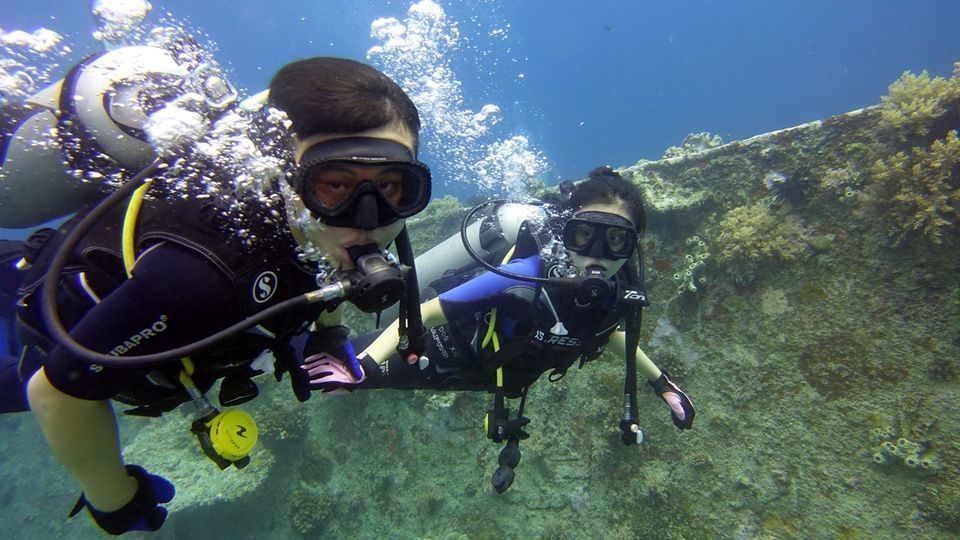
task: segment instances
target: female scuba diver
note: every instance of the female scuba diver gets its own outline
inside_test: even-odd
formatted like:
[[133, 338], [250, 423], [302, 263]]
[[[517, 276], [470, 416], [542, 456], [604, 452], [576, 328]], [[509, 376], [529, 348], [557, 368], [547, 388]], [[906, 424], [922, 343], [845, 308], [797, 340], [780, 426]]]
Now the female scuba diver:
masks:
[[[340, 326], [341, 302], [351, 302], [363, 311], [378, 311], [402, 297], [418, 308], [418, 286], [401, 267], [414, 265], [404, 220], [422, 210], [430, 200], [430, 170], [416, 159], [420, 122], [416, 106], [395, 82], [369, 65], [340, 58], [313, 58], [290, 63], [278, 71], [269, 85], [269, 107], [249, 113], [222, 101], [224, 86], [204, 77], [196, 86], [217, 91], [210, 138], [217, 132], [217, 117], [245, 118], [279, 140], [278, 173], [257, 193], [237, 187], [231, 168], [241, 156], [228, 155], [209, 156], [193, 147], [148, 166], [95, 207], [82, 212], [58, 230], [35, 236], [21, 266], [26, 269], [18, 319], [25, 346], [18, 365], [31, 409], [53, 452], [84, 490], [70, 516], [86, 509], [98, 526], [109, 534], [159, 529], [168, 515], [163, 505], [174, 497], [174, 486], [161, 476], [123, 462], [111, 399], [134, 406], [130, 414], [157, 416], [193, 400], [200, 412], [191, 427], [206, 454], [222, 468], [246, 466], [257, 432], [250, 416], [236, 409], [221, 412], [203, 395], [220, 380], [219, 405], [238, 405], [258, 395], [254, 375], [289, 373], [297, 398], [305, 401], [311, 394], [290, 339], [307, 332], [306, 355], [324, 351], [349, 359], [346, 328]], [[121, 120], [127, 120], [142, 128], [150, 109], [133, 115], [130, 107], [162, 107], [154, 98], [178, 99], [200, 69], [189, 65], [154, 77], [158, 56], [170, 64], [196, 56], [144, 46], [98, 54], [75, 67], [62, 84], [61, 104], [87, 91], [97, 95], [74, 105], [101, 110], [54, 109], [33, 102], [6, 109], [2, 187], [27, 186], [38, 155], [22, 148], [23, 131], [52, 123], [63, 126], [48, 153], [67, 156], [71, 167], [97, 179], [124, 160], [112, 158], [105, 141], [144, 135]], [[400, 316], [419, 336], [419, 309]], [[115, 76], [120, 66], [128, 73], [137, 59], [146, 77]], [[209, 112], [201, 95], [188, 92], [188, 105]], [[2, 408], [27, 409], [21, 392], [1, 397], [20, 406]], [[118, 54], [124, 59], [102, 70], [103, 57]], [[52, 217], [23, 213], [23, 222]], [[395, 241], [400, 263], [385, 248]]]
[[[690, 398], [636, 346], [639, 319], [628, 316], [633, 308], [645, 299], [637, 278], [631, 279], [630, 272], [638, 272], [639, 237], [646, 226], [642, 198], [638, 189], [607, 166], [593, 171], [587, 180], [576, 186], [552, 217], [524, 220], [511, 260], [497, 271], [455, 273], [432, 284], [442, 294], [422, 304], [423, 322], [429, 329], [423, 358], [395, 354], [397, 343], [396, 323], [374, 340], [359, 354], [364, 376], [356, 378], [327, 352], [309, 357], [303, 367], [310, 375], [312, 388], [328, 392], [372, 388], [426, 388], [446, 390], [488, 390], [495, 394], [494, 407], [487, 416], [487, 435], [496, 442], [507, 441], [492, 481], [498, 493], [509, 488], [519, 456], [518, 441], [527, 437], [523, 409], [527, 388], [545, 372], [556, 382], [578, 358], [582, 364], [599, 356], [608, 345], [617, 356], [628, 357], [628, 343], [632, 342], [641, 374], [668, 405], [674, 422], [681, 430], [691, 428], [695, 412]], [[627, 444], [639, 443], [641, 436], [630, 413], [620, 426]], [[517, 418], [510, 420], [503, 404], [504, 397], [522, 397]], [[635, 371], [632, 391], [626, 391], [635, 409]], [[461, 236], [470, 250], [465, 220]], [[481, 224], [480, 230], [499, 230], [499, 226]], [[444, 280], [463, 283], [451, 288], [443, 284]]]

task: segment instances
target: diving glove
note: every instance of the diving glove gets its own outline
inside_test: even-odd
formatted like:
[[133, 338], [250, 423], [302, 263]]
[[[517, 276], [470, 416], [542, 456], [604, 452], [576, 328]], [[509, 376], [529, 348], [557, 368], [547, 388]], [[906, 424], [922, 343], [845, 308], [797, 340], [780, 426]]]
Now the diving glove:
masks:
[[670, 380], [668, 374], [662, 370], [660, 377], [654, 382], [648, 382], [653, 388], [655, 393], [668, 404], [671, 410], [671, 414], [674, 424], [681, 429], [691, 429], [695, 414], [695, 410], [691, 400], [675, 383]]
[[368, 354], [362, 353], [357, 357], [360, 371], [360, 378], [355, 377], [350, 369], [346, 367], [343, 361], [326, 353], [321, 353], [307, 358], [301, 368], [308, 376], [311, 390], [317, 390], [334, 395], [339, 395], [349, 392], [362, 383], [371, 387], [382, 387], [385, 381], [385, 376], [380, 365]]
[[99, 528], [112, 535], [118, 535], [131, 531], [157, 531], [167, 518], [168, 510], [159, 504], [171, 502], [175, 494], [174, 485], [163, 477], [151, 474], [138, 465], [126, 465], [127, 474], [137, 480], [138, 488], [132, 500], [123, 507], [113, 512], [102, 512], [90, 505], [83, 493], [68, 516], [73, 517], [85, 507]]
[[355, 379], [359, 380], [363, 378], [363, 372], [352, 345], [348, 340], [349, 330], [346, 326], [333, 326], [331, 327], [322, 327], [315, 331], [309, 333], [303, 348], [303, 358], [308, 358], [322, 353], [326, 353], [338, 359], [348, 368]]

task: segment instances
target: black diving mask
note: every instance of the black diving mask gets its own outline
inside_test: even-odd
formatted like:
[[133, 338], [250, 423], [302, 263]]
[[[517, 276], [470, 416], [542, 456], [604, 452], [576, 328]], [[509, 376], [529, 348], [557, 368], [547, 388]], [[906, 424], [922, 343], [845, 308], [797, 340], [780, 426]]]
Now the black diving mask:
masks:
[[431, 175], [428, 167], [415, 159], [410, 149], [399, 143], [384, 139], [365, 137], [353, 137], [320, 142], [307, 149], [303, 155], [294, 187], [315, 218], [330, 226], [370, 230], [388, 226], [401, 219], [415, 215], [425, 208], [431, 196]]
[[568, 219], [564, 226], [563, 235], [563, 243], [567, 250], [581, 255], [599, 259], [616, 260], [628, 258], [633, 252], [637, 245], [638, 235], [632, 223], [622, 216], [613, 213], [594, 211], [588, 211], [579, 213]]

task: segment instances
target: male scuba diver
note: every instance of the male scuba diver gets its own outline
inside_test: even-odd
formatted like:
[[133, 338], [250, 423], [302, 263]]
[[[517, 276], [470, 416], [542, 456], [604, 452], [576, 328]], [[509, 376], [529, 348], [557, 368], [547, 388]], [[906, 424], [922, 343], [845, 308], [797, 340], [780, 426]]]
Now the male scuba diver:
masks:
[[[427, 388], [443, 390], [485, 390], [495, 393], [494, 408], [487, 415], [487, 435], [496, 442], [507, 441], [491, 481], [499, 493], [510, 487], [519, 458], [518, 440], [527, 438], [523, 409], [528, 387], [547, 371], [551, 382], [562, 378], [577, 359], [582, 364], [599, 356], [609, 344], [614, 354], [628, 359], [625, 386], [627, 412], [620, 426], [625, 444], [638, 444], [642, 438], [636, 419], [636, 368], [647, 380], [656, 394], [667, 403], [676, 427], [690, 430], [696, 412], [688, 396], [638, 348], [639, 309], [647, 298], [641, 287], [639, 238], [645, 227], [645, 215], [640, 191], [607, 166], [592, 171], [588, 179], [575, 187], [557, 212], [523, 221], [514, 250], [504, 258], [505, 265], [491, 271], [461, 270], [431, 283], [440, 295], [422, 304], [423, 322], [429, 329], [423, 358], [396, 354], [396, 327], [384, 331], [358, 355], [364, 376], [358, 378], [328, 351], [307, 358], [304, 367], [310, 374], [312, 388], [328, 392], [373, 388]], [[491, 244], [491, 237], [502, 231], [498, 224], [481, 222], [480, 244]], [[515, 419], [504, 406], [504, 398], [522, 397]], [[467, 250], [471, 251], [466, 225], [474, 209], [465, 220], [461, 235]]]
[[[70, 516], [86, 509], [100, 528], [111, 534], [161, 528], [175, 489], [166, 479], [122, 460], [110, 398], [132, 406], [129, 414], [157, 416], [191, 400], [201, 413], [192, 428], [207, 455], [221, 467], [245, 466], [257, 432], [249, 416], [237, 410], [219, 411], [204, 395], [220, 379], [219, 405], [234, 406], [258, 395], [252, 377], [262, 373], [289, 374], [298, 400], [309, 398], [308, 381], [290, 339], [307, 333], [304, 355], [326, 351], [340, 358], [352, 358], [346, 330], [340, 323], [342, 302], [351, 302], [363, 311], [376, 312], [405, 297], [406, 354], [415, 353], [420, 324], [418, 292], [404, 219], [421, 211], [430, 200], [430, 169], [416, 159], [421, 119], [413, 102], [393, 80], [368, 65], [345, 59], [321, 57], [294, 62], [277, 71], [270, 84], [268, 108], [248, 113], [232, 105], [225, 81], [204, 76], [198, 86], [213, 93], [184, 100], [213, 117], [234, 114], [256, 125], [272, 125], [271, 118], [283, 112], [277, 162], [282, 172], [259, 190], [242, 190], [230, 168], [232, 155], [206, 156], [194, 146], [156, 160], [130, 180], [129, 165], [142, 160], [143, 128], [158, 95], [180, 100], [197, 68], [178, 69], [175, 63], [186, 55], [167, 53], [163, 77], [115, 77], [115, 71], [94, 69], [108, 55], [123, 53], [126, 71], [139, 52], [120, 48], [84, 61], [62, 84], [61, 104], [75, 96], [77, 83], [110, 85], [86, 110], [28, 102], [5, 110], [1, 188], [25, 187], [23, 205], [40, 195], [19, 175], [52, 168], [22, 146], [23, 135], [53, 124], [61, 127], [38, 145], [60, 164], [61, 151], [75, 174], [86, 179], [121, 176], [126, 184], [58, 229], [34, 238], [20, 266], [26, 269], [17, 320], [26, 345], [19, 359], [19, 378], [26, 383], [28, 403], [53, 452], [84, 490]], [[137, 66], [152, 74], [165, 54], [148, 47], [130, 47], [144, 54]], [[24, 223], [53, 217], [48, 213], [25, 211], [17, 217]], [[82, 194], [100, 189], [61, 173]], [[3, 395], [2, 400], [22, 404], [23, 394]], [[395, 241], [400, 262], [385, 249]], [[150, 81], [149, 93], [131, 86]], [[58, 188], [46, 177], [52, 196]]]

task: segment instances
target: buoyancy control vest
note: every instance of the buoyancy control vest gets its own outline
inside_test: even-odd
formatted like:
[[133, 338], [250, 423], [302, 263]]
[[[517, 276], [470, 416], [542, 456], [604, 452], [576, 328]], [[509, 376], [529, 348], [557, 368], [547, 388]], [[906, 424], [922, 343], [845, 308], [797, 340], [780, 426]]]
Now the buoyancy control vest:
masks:
[[[169, 183], [158, 178], [139, 212], [136, 235], [137, 254], [161, 242], [172, 242], [198, 253], [224, 274], [233, 286], [240, 311], [236, 318], [248, 317], [294, 296], [316, 289], [315, 273], [296, 259], [295, 241], [289, 233], [279, 199], [264, 202], [251, 198], [241, 203], [234, 199], [194, 194], [186, 197], [165, 192]], [[204, 392], [218, 379], [232, 373], [253, 374], [248, 365], [265, 349], [272, 350], [277, 359], [290, 364], [295, 361], [289, 342], [290, 336], [300, 332], [328, 306], [315, 304], [302, 309], [286, 311], [208, 351], [195, 355], [194, 383]], [[119, 205], [87, 234], [71, 255], [65, 274], [85, 273], [86, 282], [103, 297], [126, 280], [121, 253], [122, 220], [127, 206]], [[46, 269], [66, 234], [82, 216], [78, 216], [50, 234], [50, 238], [33, 257], [21, 291], [24, 306], [19, 313], [19, 321], [35, 339], [33, 344], [42, 352], [50, 351], [53, 343], [45, 334], [39, 302], [39, 289]], [[144, 378], [144, 384], [123, 393], [117, 400], [140, 406], [140, 414], [155, 415], [190, 399], [183, 388], [176, 384], [160, 387]], [[66, 293], [66, 286], [60, 313], [66, 325], [71, 328], [89, 308], [89, 302]], [[168, 381], [176, 381], [180, 363], [172, 362], [154, 368]]]
[[572, 291], [547, 285], [537, 287], [534, 296], [522, 312], [515, 314], [504, 313], [501, 317], [505, 316], [515, 320], [516, 324], [510, 337], [501, 340], [499, 350], [495, 351], [490, 347], [482, 347], [476, 352], [478, 359], [491, 376], [498, 367], [503, 367], [503, 386], [506, 397], [519, 397], [523, 389], [533, 383], [544, 373], [550, 372], [550, 380], [555, 381], [562, 377], [576, 360], [580, 360], [580, 365], [596, 358], [603, 352], [611, 335], [622, 323], [625, 313], [623, 307], [616, 301], [619, 295], [612, 298], [606, 309], [579, 311], [574, 306]]
[[[615, 278], [618, 285], [608, 305], [589, 311], [578, 310], [574, 306], [572, 290], [559, 286], [531, 284], [526, 296], [510, 295], [499, 303], [499, 321], [492, 321], [490, 312], [475, 312], [432, 331], [433, 338], [446, 341], [441, 347], [446, 351], [458, 351], [458, 359], [434, 358], [438, 371], [444, 370], [443, 364], [459, 364], [459, 369], [450, 369], [451, 382], [440, 383], [444, 389], [465, 388], [494, 390], [496, 368], [503, 367], [504, 390], [507, 397], [519, 397], [524, 389], [549, 370], [553, 382], [562, 377], [573, 363], [579, 359], [583, 363], [596, 358], [602, 353], [612, 333], [619, 327], [626, 313], [626, 306], [619, 302], [621, 285], [626, 279], [622, 269]], [[513, 258], [521, 258], [542, 252], [544, 246], [554, 239], [548, 228], [531, 226], [524, 222], [519, 229]], [[473, 266], [443, 277], [430, 284], [430, 288], [440, 294], [479, 275], [482, 271]], [[501, 340], [497, 349], [482, 343], [482, 338], [489, 330], [502, 332], [506, 318], [515, 324], [508, 338]], [[540, 276], [557, 275], [558, 262], [540, 256]]]

